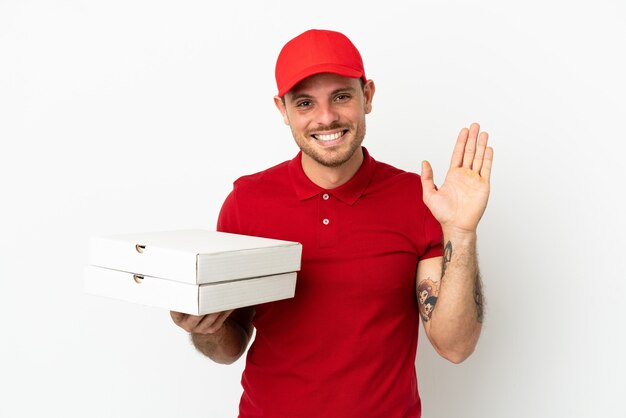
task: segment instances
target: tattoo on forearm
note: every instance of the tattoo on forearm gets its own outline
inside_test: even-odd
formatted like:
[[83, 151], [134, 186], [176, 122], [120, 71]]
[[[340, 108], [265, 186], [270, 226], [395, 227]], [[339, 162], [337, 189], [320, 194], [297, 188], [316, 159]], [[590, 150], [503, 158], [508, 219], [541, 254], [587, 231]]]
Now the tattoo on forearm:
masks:
[[[449, 241], [445, 244], [442, 265], [442, 272], [441, 281], [432, 280], [430, 277], [417, 284], [418, 307], [421, 317], [424, 322], [428, 322], [432, 318], [433, 311], [437, 302], [441, 283], [443, 279], [445, 272], [452, 258], [453, 248], [451, 241]], [[484, 317], [484, 299], [482, 289], [482, 284], [479, 272], [476, 269], [476, 277], [474, 283], [473, 297], [476, 309], [477, 321], [482, 324]]]
[[483, 300], [482, 285], [480, 276], [477, 272], [474, 288], [474, 300], [476, 305], [477, 317], [477, 321], [482, 324], [484, 316]]
[[[428, 322], [431, 318], [436, 304], [437, 303], [440, 286], [440, 281], [435, 281], [429, 278], [419, 283], [417, 288], [418, 304], [421, 317], [424, 322]], [[452, 257], [452, 245], [451, 241], [448, 241], [444, 249], [442, 272], [442, 279], [446, 268]]]
[[435, 282], [428, 278], [418, 284], [417, 290], [418, 296], [418, 305], [421, 317], [424, 322], [428, 322], [430, 319], [438, 298], [439, 288], [439, 282]]
[[443, 257], [442, 272], [442, 279], [445, 272], [448, 264], [451, 260], [452, 256], [452, 245], [451, 241], [448, 241], [446, 245], [445, 245]]

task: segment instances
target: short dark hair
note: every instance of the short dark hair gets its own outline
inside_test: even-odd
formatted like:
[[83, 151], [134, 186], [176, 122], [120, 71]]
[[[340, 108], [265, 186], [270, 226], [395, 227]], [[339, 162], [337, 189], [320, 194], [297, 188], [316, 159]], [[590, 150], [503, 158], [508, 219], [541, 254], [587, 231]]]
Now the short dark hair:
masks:
[[435, 306], [437, 301], [437, 297], [435, 296], [430, 296], [425, 300], [424, 305], [429, 304], [430, 304], [434, 307]]

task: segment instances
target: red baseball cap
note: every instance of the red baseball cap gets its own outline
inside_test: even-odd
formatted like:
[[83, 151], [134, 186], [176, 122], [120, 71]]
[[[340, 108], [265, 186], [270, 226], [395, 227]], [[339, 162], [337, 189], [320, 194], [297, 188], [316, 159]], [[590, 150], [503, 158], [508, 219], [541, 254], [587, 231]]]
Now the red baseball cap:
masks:
[[332, 73], [351, 78], [360, 78], [365, 82], [367, 81], [361, 56], [358, 50], [346, 36], [338, 32], [333, 31], [312, 29], [301, 34], [289, 41], [282, 49], [277, 59], [275, 73], [279, 97], [283, 96], [296, 84], [309, 76], [320, 73]]

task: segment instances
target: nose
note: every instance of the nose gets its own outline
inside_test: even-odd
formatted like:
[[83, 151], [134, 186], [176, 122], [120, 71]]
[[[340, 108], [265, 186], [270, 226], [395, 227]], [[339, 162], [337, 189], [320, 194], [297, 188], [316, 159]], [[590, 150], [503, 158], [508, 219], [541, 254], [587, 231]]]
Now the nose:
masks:
[[317, 108], [316, 121], [319, 125], [324, 126], [329, 126], [335, 122], [339, 119], [339, 115], [332, 103], [322, 103], [324, 104], [319, 104]]

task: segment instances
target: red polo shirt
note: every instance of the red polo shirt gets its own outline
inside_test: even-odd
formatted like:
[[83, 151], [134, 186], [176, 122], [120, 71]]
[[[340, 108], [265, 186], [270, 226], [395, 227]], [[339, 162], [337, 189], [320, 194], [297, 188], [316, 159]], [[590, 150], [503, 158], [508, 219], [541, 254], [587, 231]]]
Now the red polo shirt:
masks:
[[415, 288], [416, 267], [419, 260], [441, 255], [441, 228], [423, 203], [419, 176], [376, 161], [364, 149], [364, 162], [351, 180], [336, 189], [325, 190], [312, 183], [303, 172], [300, 153], [293, 159], [259, 173], [237, 179], [219, 215], [218, 230], [300, 242], [303, 246], [302, 268], [298, 275], [295, 298], [258, 305], [253, 322], [256, 329], [256, 336], [248, 352], [242, 383], [244, 391], [240, 405], [240, 418], [265, 417], [277, 418], [420, 417], [421, 409], [414, 364], [417, 345], [419, 318]]

